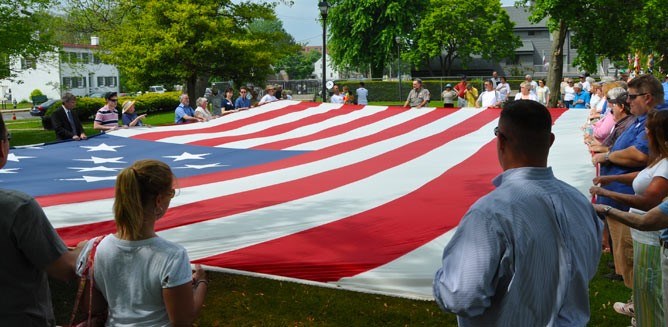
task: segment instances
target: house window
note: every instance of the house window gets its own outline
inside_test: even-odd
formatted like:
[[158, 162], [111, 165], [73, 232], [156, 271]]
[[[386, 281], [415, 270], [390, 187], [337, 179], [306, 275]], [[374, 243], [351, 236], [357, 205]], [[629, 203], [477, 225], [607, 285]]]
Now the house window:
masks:
[[116, 87], [117, 85], [117, 77], [113, 76], [109, 77], [106, 77], [105, 80], [105, 85], [112, 87]]
[[531, 36], [535, 35], [535, 31], [528, 31], [528, 35]]
[[63, 85], [64, 87], [69, 89], [78, 88], [85, 88], [86, 86], [86, 78], [82, 77], [63, 77]]
[[81, 53], [81, 62], [85, 64], [89, 64], [90, 62], [90, 54], [88, 53]]
[[92, 55], [93, 59], [93, 63], [96, 64], [100, 64], [101, 62], [101, 61], [98, 55]]
[[97, 79], [97, 85], [100, 87], [104, 86], [107, 87], [116, 87], [117, 85], [117, 77], [115, 76], [98, 76]]
[[31, 57], [21, 57], [21, 70], [32, 69], [36, 69], [36, 62], [35, 58]]
[[518, 55], [514, 55], [514, 56], [506, 60], [506, 64], [509, 65], [518, 65], [520, 62], [520, 56]]

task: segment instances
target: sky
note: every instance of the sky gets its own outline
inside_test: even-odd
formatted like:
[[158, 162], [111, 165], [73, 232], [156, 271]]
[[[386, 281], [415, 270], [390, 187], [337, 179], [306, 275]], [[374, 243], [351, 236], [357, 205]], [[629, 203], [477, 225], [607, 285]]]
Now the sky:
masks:
[[[283, 23], [284, 29], [293, 36], [296, 42], [314, 46], [322, 46], [322, 26], [319, 20], [319, 13], [318, 4], [319, 0], [295, 0], [291, 7], [281, 3], [276, 8], [276, 13], [278, 17]], [[510, 6], [514, 4], [514, 0], [501, 0], [502, 6]]]

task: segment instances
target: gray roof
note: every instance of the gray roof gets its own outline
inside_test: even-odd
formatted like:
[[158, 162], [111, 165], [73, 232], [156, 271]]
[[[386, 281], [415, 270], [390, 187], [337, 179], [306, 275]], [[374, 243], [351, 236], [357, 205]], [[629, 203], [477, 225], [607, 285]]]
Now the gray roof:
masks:
[[512, 6], [510, 7], [503, 7], [506, 11], [509, 17], [510, 21], [515, 22], [515, 29], [547, 29], [547, 18], [545, 18], [536, 24], [532, 24], [528, 19], [530, 13], [527, 8], [521, 7], [519, 8]]
[[533, 53], [535, 49], [533, 42], [529, 40], [521, 40], [522, 44], [522, 45], [514, 51], [517, 53]]

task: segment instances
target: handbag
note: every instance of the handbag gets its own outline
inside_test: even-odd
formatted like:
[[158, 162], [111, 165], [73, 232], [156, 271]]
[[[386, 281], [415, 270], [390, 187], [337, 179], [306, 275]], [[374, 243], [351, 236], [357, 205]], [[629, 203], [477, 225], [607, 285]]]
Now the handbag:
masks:
[[[100, 292], [95, 289], [94, 284], [94, 271], [93, 267], [95, 254], [99, 244], [106, 235], [95, 237], [91, 250], [88, 252], [88, 259], [81, 276], [69, 325], [71, 327], [100, 327], [105, 325], [108, 313], [106, 301]], [[89, 288], [88, 301], [88, 310], [86, 319], [75, 323], [77, 317], [78, 309], [88, 283], [88, 290]], [[94, 296], [98, 300], [97, 303], [104, 303], [104, 310], [99, 313], [94, 313], [92, 310]]]

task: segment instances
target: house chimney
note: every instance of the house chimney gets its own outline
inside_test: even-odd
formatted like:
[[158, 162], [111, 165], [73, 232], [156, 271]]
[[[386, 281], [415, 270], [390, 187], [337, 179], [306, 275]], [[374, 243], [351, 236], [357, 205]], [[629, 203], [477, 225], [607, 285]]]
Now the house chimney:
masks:
[[95, 36], [91, 36], [91, 45], [94, 46], [98, 46], [99, 44], [99, 37]]

